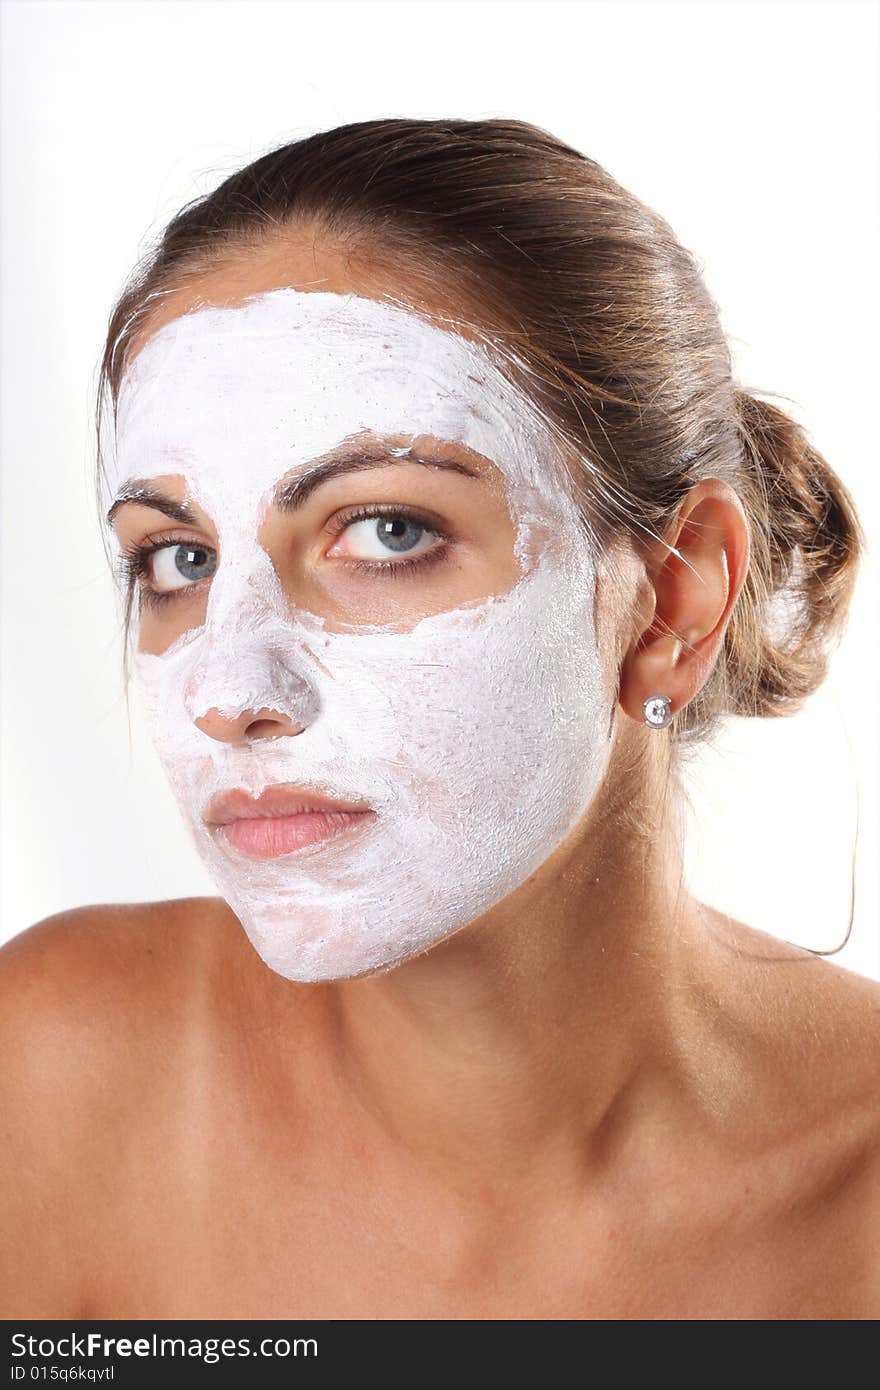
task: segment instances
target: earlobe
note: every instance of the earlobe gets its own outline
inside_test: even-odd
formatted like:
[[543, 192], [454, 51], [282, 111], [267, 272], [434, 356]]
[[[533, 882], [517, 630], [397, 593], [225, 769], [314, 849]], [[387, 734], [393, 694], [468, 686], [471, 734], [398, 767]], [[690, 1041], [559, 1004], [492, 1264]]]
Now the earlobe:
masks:
[[623, 660], [619, 688], [619, 703], [629, 717], [640, 723], [646, 722], [645, 701], [663, 694], [669, 699], [672, 716], [692, 697], [693, 678], [680, 659], [684, 650], [682, 639], [674, 634], [663, 634], [646, 640], [644, 634]]

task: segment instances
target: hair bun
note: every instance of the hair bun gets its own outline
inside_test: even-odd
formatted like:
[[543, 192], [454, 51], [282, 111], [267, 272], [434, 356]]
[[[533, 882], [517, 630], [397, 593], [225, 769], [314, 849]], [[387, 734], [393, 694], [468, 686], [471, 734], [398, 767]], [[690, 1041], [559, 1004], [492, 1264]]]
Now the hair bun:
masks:
[[792, 713], [824, 680], [831, 651], [842, 635], [865, 539], [850, 492], [808, 438], [803, 428], [782, 409], [739, 388], [735, 398], [747, 480], [752, 483], [752, 556], [748, 575], [726, 633], [731, 714], [768, 716]]

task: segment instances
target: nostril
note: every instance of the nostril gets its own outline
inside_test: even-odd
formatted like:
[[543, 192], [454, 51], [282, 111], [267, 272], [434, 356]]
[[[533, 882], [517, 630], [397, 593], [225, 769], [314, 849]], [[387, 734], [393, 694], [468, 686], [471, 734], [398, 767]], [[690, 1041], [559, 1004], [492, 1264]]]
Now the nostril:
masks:
[[210, 737], [220, 742], [235, 743], [254, 741], [260, 739], [275, 738], [303, 732], [306, 726], [302, 721], [295, 721], [286, 715], [265, 709], [253, 712], [245, 712], [235, 718], [228, 718], [214, 708], [194, 720], [196, 727]]
[[289, 734], [298, 726], [292, 725], [288, 728], [289, 721], [283, 722], [278, 719], [257, 719], [248, 724], [244, 734], [248, 738], [262, 738], [279, 737]]
[[246, 722], [243, 732], [244, 738], [248, 740], [280, 737], [302, 732], [305, 726], [302, 722], [294, 720], [285, 714], [268, 710], [256, 712], [256, 716]]

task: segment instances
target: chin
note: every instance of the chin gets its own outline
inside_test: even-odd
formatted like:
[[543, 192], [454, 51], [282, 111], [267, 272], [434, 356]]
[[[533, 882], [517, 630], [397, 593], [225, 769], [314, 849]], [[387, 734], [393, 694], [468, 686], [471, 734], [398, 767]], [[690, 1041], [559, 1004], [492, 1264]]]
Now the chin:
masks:
[[320, 983], [378, 976], [388, 973], [405, 962], [425, 953], [427, 948], [423, 947], [403, 951], [389, 947], [385, 952], [365, 952], [363, 941], [355, 942], [350, 937], [334, 941], [327, 939], [309, 942], [307, 946], [300, 946], [296, 943], [268, 943], [247, 932], [252, 945], [269, 969], [286, 979], [300, 983]]

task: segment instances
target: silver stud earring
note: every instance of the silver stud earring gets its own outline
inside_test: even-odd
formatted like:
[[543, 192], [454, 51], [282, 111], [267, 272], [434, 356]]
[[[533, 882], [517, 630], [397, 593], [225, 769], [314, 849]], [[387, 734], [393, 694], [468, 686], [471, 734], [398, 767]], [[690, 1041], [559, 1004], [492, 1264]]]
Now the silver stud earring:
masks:
[[673, 722], [673, 716], [670, 709], [670, 698], [663, 695], [654, 695], [643, 701], [644, 721], [650, 726], [658, 729], [667, 727]]

